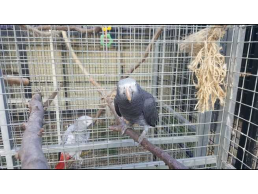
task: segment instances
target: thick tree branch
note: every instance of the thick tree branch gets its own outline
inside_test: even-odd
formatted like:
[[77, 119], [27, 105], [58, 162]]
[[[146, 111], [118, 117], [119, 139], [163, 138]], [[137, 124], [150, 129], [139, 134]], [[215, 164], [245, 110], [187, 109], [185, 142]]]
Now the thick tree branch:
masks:
[[[141, 144], [143, 147], [161, 159], [168, 165], [170, 169], [188, 169], [184, 165], [178, 162], [170, 156], [170, 155], [159, 148], [150, 143], [147, 139], [144, 139]], [[82, 65], [80, 61], [74, 52], [67, 37], [66, 32], [63, 31], [62, 34], [64, 39], [66, 43], [67, 48], [69, 49], [75, 62], [81, 69], [88, 78], [93, 85], [97, 86], [98, 90], [100, 90], [99, 92], [101, 95], [103, 89], [100, 84], [92, 78], [88, 72]], [[120, 131], [124, 124], [124, 122], [116, 113], [111, 97], [110, 97], [112, 93], [111, 92], [110, 96], [105, 96], [105, 99], [112, 113], [114, 114], [117, 126], [113, 126], [109, 129], [116, 131]], [[137, 142], [138, 142], [139, 135], [131, 129], [127, 129], [125, 133], [128, 135]], [[98, 111], [99, 116], [101, 113], [101, 111]], [[150, 50], [152, 46], [151, 45], [149, 50]], [[143, 62], [146, 60], [142, 60]]]
[[4, 82], [9, 84], [10, 85], [21, 85], [21, 84], [25, 86], [28, 86], [29, 84], [29, 79], [27, 78], [23, 78], [16, 76], [8, 76], [10, 75], [2, 77], [4, 78]]
[[41, 31], [31, 26], [27, 25], [20, 25], [21, 29], [24, 30], [28, 30], [28, 31], [33, 33], [33, 35], [35, 35], [37, 37], [42, 37], [40, 36], [46, 37], [50, 37], [48, 36], [54, 35], [58, 36], [60, 33], [60, 31], [55, 31], [47, 32]]
[[[171, 157], [168, 153], [163, 151], [163, 150], [149, 142], [147, 139], [143, 139], [141, 143], [141, 144], [145, 149], [149, 151], [156, 156], [165, 162], [169, 167], [169, 169], [188, 169], [188, 168], [176, 160]], [[107, 101], [108, 105], [112, 112], [115, 116], [115, 121], [116, 119], [117, 126], [110, 126], [109, 128], [114, 131], [122, 132], [123, 127], [126, 125], [124, 121], [117, 115], [114, 107], [110, 98], [108, 98]], [[140, 136], [140, 135], [130, 128], [128, 128], [124, 133], [131, 137], [134, 141], [139, 143], [138, 140]]]
[[[72, 30], [78, 31], [82, 33], [89, 33], [87, 34], [97, 33], [101, 31], [102, 30], [101, 27], [97, 27], [90, 29], [86, 29], [75, 26], [55, 26], [53, 30], [52, 27], [51, 25], [46, 25], [35, 27], [34, 27], [27, 25], [20, 25], [21, 29], [30, 31], [31, 32], [36, 36], [41, 37], [39, 36], [48, 37], [52, 35], [57, 35], [57, 37], [60, 33], [61, 35], [61, 31], [68, 31], [69, 29]], [[45, 32], [41, 30], [52, 30], [51, 32]]]
[[[96, 33], [100, 32], [102, 30], [100, 26], [99, 28], [98, 26], [94, 28], [90, 29], [85, 28], [81, 28], [77, 26], [56, 26], [55, 25], [54, 30], [67, 31], [70, 29], [71, 30], [89, 34]], [[37, 30], [48, 30], [53, 29], [51, 25], [44, 25], [36, 27]]]
[[[28, 122], [22, 125], [25, 130], [23, 137], [22, 144], [17, 156], [21, 161], [22, 170], [23, 169], [48, 169], [49, 167], [46, 159], [42, 150], [42, 134], [44, 130], [43, 128], [44, 110], [41, 94], [37, 93], [32, 96], [31, 102], [30, 100], [29, 105], [30, 115], [28, 121]], [[46, 108], [47, 108], [52, 101], [56, 96], [58, 92], [56, 90], [44, 104]]]
[[[168, 165], [169, 169], [189, 169], [181, 163], [171, 157], [168, 153], [163, 151], [163, 150], [156, 146], [155, 146], [146, 139], [143, 139], [141, 143], [141, 144], [145, 149], [149, 151], [154, 155], [161, 159], [161, 160], [165, 162], [166, 165]], [[131, 137], [134, 141], [139, 143], [138, 140], [140, 136], [139, 134], [130, 128], [128, 128], [124, 133]], [[121, 121], [120, 125], [116, 126], [110, 126], [109, 128], [114, 131], [121, 132], [123, 127], [126, 126], [124, 125], [126, 124]]]

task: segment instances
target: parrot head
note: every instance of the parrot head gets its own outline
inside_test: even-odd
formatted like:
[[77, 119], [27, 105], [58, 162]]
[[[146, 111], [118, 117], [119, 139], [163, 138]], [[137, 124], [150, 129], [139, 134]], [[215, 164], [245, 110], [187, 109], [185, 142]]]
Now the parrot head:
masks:
[[88, 116], [82, 116], [80, 117], [76, 120], [80, 123], [82, 123], [87, 126], [87, 127], [93, 123], [93, 118]]
[[117, 91], [118, 89], [117, 93], [122, 99], [126, 99], [127, 100], [131, 103], [132, 99], [135, 93], [136, 94], [138, 91], [138, 85], [136, 81], [134, 79], [130, 78], [125, 78], [127, 79], [123, 79], [118, 82]]

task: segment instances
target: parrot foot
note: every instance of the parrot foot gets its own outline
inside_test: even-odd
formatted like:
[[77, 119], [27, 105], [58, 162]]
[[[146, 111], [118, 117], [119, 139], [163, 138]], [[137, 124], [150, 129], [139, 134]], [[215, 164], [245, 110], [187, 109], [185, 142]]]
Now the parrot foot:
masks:
[[130, 128], [132, 127], [126, 124], [124, 125], [123, 125], [121, 133], [121, 135], [124, 135], [125, 131], [129, 128]]
[[125, 131], [129, 128], [134, 128], [129, 124], [127, 124], [126, 120], [122, 118], [121, 117], [122, 128], [121, 135], [124, 135]]
[[141, 144], [144, 138], [146, 138], [146, 137], [148, 130], [148, 126], [144, 126], [144, 130], [138, 139], [138, 144], [139, 142], [138, 146], [138, 148]]

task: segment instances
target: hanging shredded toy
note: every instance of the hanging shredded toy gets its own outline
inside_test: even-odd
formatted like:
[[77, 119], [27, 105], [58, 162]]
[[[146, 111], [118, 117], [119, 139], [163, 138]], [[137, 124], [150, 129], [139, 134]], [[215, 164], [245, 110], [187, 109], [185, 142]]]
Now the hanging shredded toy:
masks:
[[109, 48], [113, 42], [113, 39], [112, 39], [110, 34], [107, 33], [108, 29], [109, 31], [111, 30], [111, 26], [107, 26], [109, 27], [104, 27], [103, 26], [102, 31], [105, 33], [101, 35], [100, 38], [100, 42], [101, 46], [107, 46]]

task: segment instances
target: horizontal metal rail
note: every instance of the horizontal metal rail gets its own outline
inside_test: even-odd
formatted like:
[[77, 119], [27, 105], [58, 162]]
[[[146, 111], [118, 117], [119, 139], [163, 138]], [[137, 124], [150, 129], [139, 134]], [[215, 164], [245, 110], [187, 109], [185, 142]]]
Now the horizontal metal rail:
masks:
[[[117, 165], [105, 167], [100, 167], [96, 169], [142, 169], [140, 168], [145, 169], [168, 169], [168, 168], [163, 161], [158, 161], [154, 162], [136, 163], [129, 164]], [[203, 157], [189, 158], [182, 159], [178, 159], [178, 161], [188, 167], [190, 167], [202, 165], [216, 164], [217, 156], [207, 156]]]
[[[81, 145], [73, 144], [62, 146], [64, 145], [57, 145], [43, 146], [43, 152], [46, 153], [53, 153], [65, 151], [67, 152], [74, 151], [98, 149], [116, 148], [123, 147], [128, 147], [137, 146], [138, 144], [131, 139], [128, 139], [124, 140], [104, 141], [95, 142], [91, 142], [84, 144]], [[177, 137], [172, 137], [154, 138], [150, 138], [148, 139], [151, 143], [156, 144], [169, 144], [180, 143], [197, 142], [199, 137], [195, 136], [175, 136]], [[13, 150], [10, 151], [10, 153], [6, 153], [3, 149], [0, 149], [0, 155], [5, 155], [10, 154], [15, 155], [19, 148], [17, 148], [16, 147], [17, 151]]]

